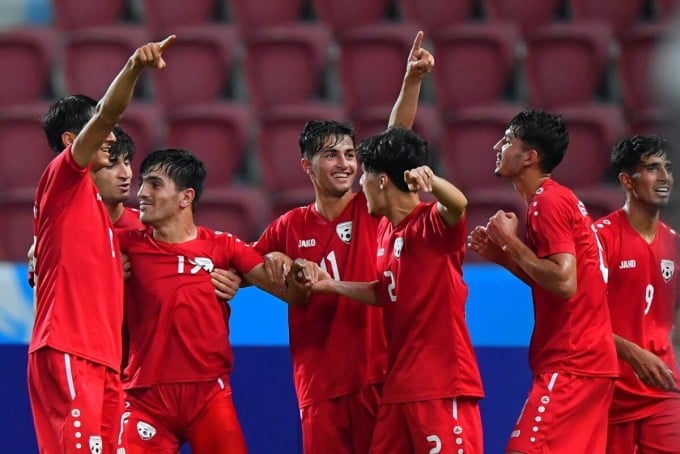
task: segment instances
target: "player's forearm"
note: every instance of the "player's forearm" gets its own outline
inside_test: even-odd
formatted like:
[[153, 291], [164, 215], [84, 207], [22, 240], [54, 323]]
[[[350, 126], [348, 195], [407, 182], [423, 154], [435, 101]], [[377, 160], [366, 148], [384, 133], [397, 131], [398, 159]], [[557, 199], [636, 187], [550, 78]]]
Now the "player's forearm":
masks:
[[136, 58], [130, 57], [123, 68], [110, 85], [104, 95], [99, 102], [97, 108], [97, 115], [105, 122], [114, 125], [118, 122], [121, 116], [131, 101], [137, 81], [142, 70], [143, 66]]
[[522, 279], [530, 285], [535, 284], [540, 286], [549, 292], [563, 299], [567, 299], [574, 295], [576, 289], [575, 278], [563, 267], [551, 260], [538, 258], [535, 253], [517, 237], [513, 236], [506, 243], [505, 251], [508, 255], [526, 275], [528, 279]]
[[435, 175], [432, 179], [432, 193], [439, 203], [438, 208], [439, 213], [449, 225], [457, 224], [461, 219], [467, 206], [467, 198], [458, 188], [448, 181]]
[[411, 129], [415, 120], [422, 83], [422, 78], [407, 74], [404, 77], [400, 92], [391, 112], [388, 124], [388, 126], [400, 125], [406, 128]]
[[378, 281], [368, 282], [358, 282], [340, 281], [330, 279], [321, 281], [321, 285], [313, 287], [323, 293], [335, 293], [368, 305], [379, 305], [380, 301], [377, 294]]
[[630, 361], [633, 355], [634, 351], [640, 347], [635, 344], [616, 334], [613, 334], [614, 342], [617, 354], [619, 358], [630, 363]]

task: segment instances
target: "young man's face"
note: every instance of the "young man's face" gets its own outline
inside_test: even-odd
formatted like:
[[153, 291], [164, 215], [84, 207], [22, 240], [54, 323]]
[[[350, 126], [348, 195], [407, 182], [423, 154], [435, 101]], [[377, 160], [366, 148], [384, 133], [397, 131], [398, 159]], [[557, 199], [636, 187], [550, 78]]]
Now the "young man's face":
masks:
[[142, 182], [138, 192], [140, 215], [140, 221], [145, 224], [157, 227], [176, 216], [186, 204], [182, 202], [188, 190], [178, 191], [173, 180], [158, 169], [152, 169], [142, 176]]
[[372, 172], [368, 172], [362, 167], [362, 175], [360, 179], [362, 190], [367, 200], [368, 213], [374, 216], [379, 216], [383, 214], [384, 201], [383, 194], [383, 188], [381, 188], [380, 176]]
[[631, 194], [637, 200], [646, 204], [657, 207], [661, 207], [668, 204], [673, 185], [672, 164], [666, 155], [653, 155], [645, 158], [636, 167], [636, 172], [630, 175], [631, 189]]
[[130, 162], [121, 153], [115, 161], [111, 161], [107, 153], [108, 165], [102, 168], [96, 172], [93, 179], [104, 202], [113, 204], [126, 202], [130, 196], [130, 192], [132, 173]]
[[326, 138], [323, 149], [312, 157], [311, 161], [305, 158], [302, 159], [302, 166], [309, 175], [316, 189], [325, 195], [340, 197], [351, 190], [358, 168], [356, 151], [354, 143], [350, 136], [344, 135], [339, 142], [333, 137]]
[[504, 136], [495, 144], [493, 148], [496, 152], [496, 159], [494, 172], [496, 176], [511, 177], [517, 174], [521, 171], [526, 156], [526, 152], [523, 148], [523, 144], [521, 140], [517, 138], [510, 127], [505, 132]]

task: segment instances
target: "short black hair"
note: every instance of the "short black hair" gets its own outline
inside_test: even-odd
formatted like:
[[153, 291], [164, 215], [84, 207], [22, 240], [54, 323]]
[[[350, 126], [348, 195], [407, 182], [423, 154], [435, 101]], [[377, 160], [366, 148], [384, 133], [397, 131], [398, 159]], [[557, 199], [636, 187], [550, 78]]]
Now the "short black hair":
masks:
[[566, 153], [569, 142], [569, 135], [562, 119], [559, 115], [551, 114], [539, 109], [532, 109], [528, 108], [521, 111], [509, 122], [508, 127], [518, 139], [522, 141], [526, 149], [535, 149], [539, 157], [539, 166], [542, 172], [551, 172], [562, 160]]
[[354, 144], [356, 141], [353, 128], [351, 123], [326, 120], [319, 121], [308, 121], [304, 126], [299, 137], [299, 145], [302, 157], [306, 158], [311, 160], [313, 156], [323, 150], [326, 140], [330, 137], [334, 138], [333, 146], [341, 141], [344, 136], [349, 136]]
[[65, 148], [61, 137], [63, 133], [68, 132], [78, 134], [92, 117], [96, 109], [97, 101], [90, 97], [85, 95], [71, 95], [59, 99], [50, 106], [47, 113], [41, 119], [41, 123], [49, 145], [52, 150], [59, 153]]
[[135, 145], [131, 137], [118, 125], [113, 127], [113, 132], [116, 140], [112, 145], [109, 152], [109, 159], [112, 161], [116, 161], [120, 156], [126, 161], [132, 162], [135, 155]]
[[143, 179], [150, 171], [157, 170], [163, 173], [173, 181], [179, 191], [189, 188], [195, 189], [195, 196], [192, 205], [192, 211], [195, 211], [203, 191], [207, 174], [204, 163], [187, 151], [180, 149], [164, 149], [157, 150], [145, 157], [140, 166], [140, 179]]
[[358, 155], [365, 171], [372, 173], [386, 173], [397, 188], [404, 192], [409, 192], [408, 186], [404, 179], [404, 172], [414, 168], [430, 164], [430, 155], [427, 142], [411, 130], [400, 126], [394, 126], [381, 133], [370, 137], [361, 142], [358, 147]]
[[644, 136], [640, 135], [636, 135], [622, 140], [616, 144], [612, 152], [610, 161], [612, 169], [616, 175], [622, 172], [631, 174], [635, 172], [638, 165], [651, 156], [666, 156], [669, 160], [673, 151], [670, 142], [664, 137], [656, 135]]

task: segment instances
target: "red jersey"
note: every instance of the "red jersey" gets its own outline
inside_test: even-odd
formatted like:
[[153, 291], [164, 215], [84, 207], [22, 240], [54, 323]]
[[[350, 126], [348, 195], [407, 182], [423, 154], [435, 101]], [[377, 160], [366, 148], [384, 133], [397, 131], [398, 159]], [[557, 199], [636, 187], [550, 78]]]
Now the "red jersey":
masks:
[[125, 282], [125, 298], [126, 324], [129, 335], [129, 362], [124, 372], [123, 383], [126, 389], [144, 387], [156, 384], [206, 381], [231, 372], [233, 359], [231, 347], [228, 339], [230, 308], [226, 302], [218, 299], [210, 279], [210, 272], [216, 267], [227, 269], [233, 267], [245, 275], [263, 261], [262, 257], [250, 247], [232, 235], [198, 227], [197, 237], [191, 241], [175, 244], [153, 240], [151, 227], [144, 230], [117, 230], [122, 252], [129, 256], [133, 273]]
[[[631, 226], [624, 209], [619, 209], [595, 223], [609, 270], [608, 299], [614, 333], [657, 355], [675, 374], [676, 388], [680, 388], [680, 376], [670, 339], [676, 307], [677, 277], [675, 269], [680, 269], [680, 258], [678, 250], [678, 234], [659, 220], [654, 240], [650, 244]], [[630, 421], [646, 417], [653, 413], [653, 402], [667, 398], [680, 398], [680, 394], [645, 385], [639, 380], [628, 362], [620, 360], [620, 378], [616, 383], [614, 397], [610, 410], [610, 420], [614, 423]]]
[[121, 357], [121, 332], [123, 313], [123, 277], [117, 242], [114, 236], [110, 219], [96, 187], [89, 175], [89, 168], [80, 168], [74, 160], [69, 146], [48, 165], [39, 182], [36, 194], [34, 228], [36, 239], [36, 273], [38, 277], [36, 319], [28, 352], [33, 352], [46, 346], [119, 370]]
[[134, 209], [129, 207], [124, 207], [124, 210], [120, 218], [114, 224], [114, 228], [119, 229], [143, 229], [144, 227], [140, 220], [140, 213], [138, 209]]
[[[310, 403], [352, 393], [370, 383], [383, 382], [385, 370], [385, 342], [381, 308], [367, 306], [344, 297], [332, 294], [312, 294], [307, 305], [289, 306], [288, 313], [290, 347], [294, 372], [294, 379], [299, 406], [304, 407]], [[337, 280], [356, 281], [371, 281], [375, 279], [375, 262], [377, 219], [368, 213], [366, 199], [362, 193], [357, 193], [339, 216], [330, 221], [319, 214], [313, 204], [291, 210], [272, 222], [255, 245], [256, 249], [264, 254], [274, 251], [280, 251], [293, 258], [303, 258], [317, 263]]]
[[465, 396], [483, 398], [483, 389], [476, 359], [465, 320], [465, 307], [468, 289], [462, 278], [462, 264], [467, 234], [465, 220], [449, 227], [437, 212], [437, 203], [421, 203], [395, 227], [384, 217], [378, 228], [377, 266], [381, 302], [383, 306], [388, 344], [388, 372], [383, 391], [382, 403], [395, 403]]
[[582, 202], [578, 200], [572, 191], [549, 178], [541, 186], [530, 201], [527, 216], [527, 245], [541, 258], [560, 253], [568, 253], [576, 257], [577, 287], [576, 293], [566, 301], [536, 284], [532, 285], [535, 324], [529, 351], [530, 365], [535, 375], [550, 372], [567, 372], [576, 375], [614, 377], [618, 375], [618, 365], [606, 297], [605, 266], [592, 222]]

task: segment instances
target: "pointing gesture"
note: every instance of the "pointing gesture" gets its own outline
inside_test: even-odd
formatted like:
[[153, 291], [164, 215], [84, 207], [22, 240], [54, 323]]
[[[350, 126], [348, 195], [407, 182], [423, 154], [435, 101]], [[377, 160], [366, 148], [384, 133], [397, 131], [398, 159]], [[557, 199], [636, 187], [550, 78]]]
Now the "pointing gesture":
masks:
[[420, 30], [415, 37], [411, 51], [408, 58], [407, 67], [407, 77], [413, 77], [421, 79], [434, 67], [435, 61], [433, 55], [426, 49], [422, 47], [424, 33]]
[[160, 42], [152, 42], [142, 46], [136, 50], [132, 57], [133, 63], [135, 65], [148, 66], [160, 69], [164, 68], [166, 64], [162, 57], [162, 52], [175, 40], [176, 36], [175, 35], [171, 35]]

